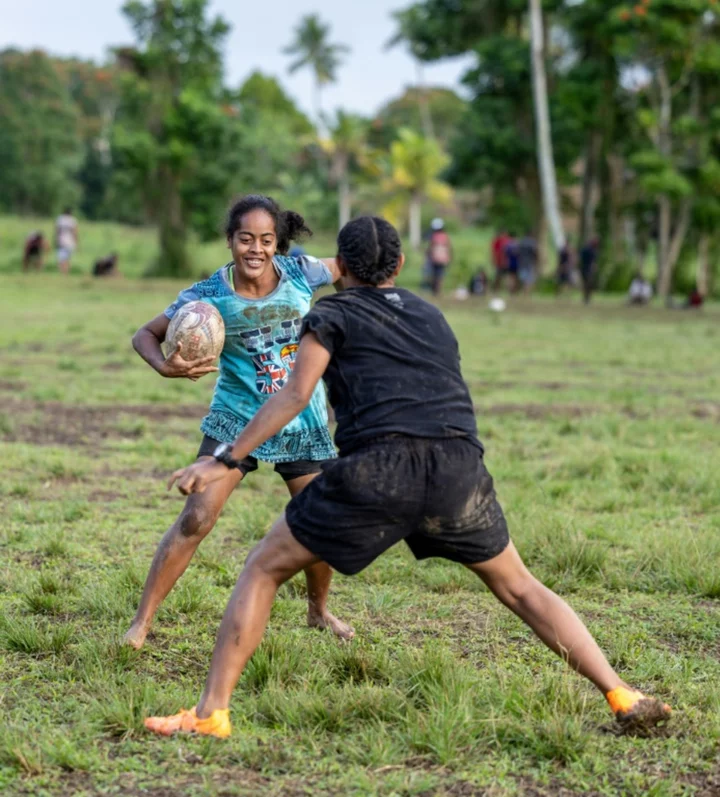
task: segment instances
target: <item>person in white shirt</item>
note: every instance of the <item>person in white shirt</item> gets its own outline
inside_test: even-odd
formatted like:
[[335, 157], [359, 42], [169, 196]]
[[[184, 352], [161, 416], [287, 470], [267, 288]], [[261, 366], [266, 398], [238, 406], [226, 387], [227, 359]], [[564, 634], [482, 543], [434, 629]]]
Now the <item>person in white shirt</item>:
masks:
[[69, 273], [71, 257], [78, 245], [78, 226], [77, 221], [72, 214], [72, 210], [68, 207], [57, 217], [55, 228], [55, 240], [57, 251], [58, 268], [63, 273]]
[[645, 305], [649, 303], [652, 298], [652, 286], [638, 271], [635, 275], [631, 283], [628, 294], [628, 300], [630, 305]]

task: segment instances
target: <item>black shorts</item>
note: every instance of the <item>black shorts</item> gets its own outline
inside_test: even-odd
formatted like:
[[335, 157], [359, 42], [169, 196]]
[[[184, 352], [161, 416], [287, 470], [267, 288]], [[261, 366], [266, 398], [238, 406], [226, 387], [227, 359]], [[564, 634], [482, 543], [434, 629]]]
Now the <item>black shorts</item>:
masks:
[[426, 439], [395, 435], [382, 438], [372, 445], [325, 464], [322, 473], [288, 504], [286, 518], [291, 532], [299, 542], [339, 572], [350, 575], [360, 572], [381, 554], [404, 539], [417, 559], [440, 557], [465, 564], [487, 561], [501, 553], [509, 543], [507, 524], [495, 494], [492, 478], [484, 466], [481, 449], [465, 438]]
[[[274, 469], [282, 478], [286, 482], [291, 481], [296, 478], [320, 472], [324, 462], [331, 462], [335, 460], [322, 460], [318, 461], [306, 460], [298, 460], [290, 462], [276, 463]], [[221, 443], [205, 434], [196, 457], [210, 456]], [[249, 456], [241, 461], [239, 468], [245, 477], [247, 473], [258, 470], [258, 461], [255, 457]]]
[[447, 269], [447, 264], [435, 263], [431, 263], [431, 268], [433, 279], [438, 280], [443, 280]]

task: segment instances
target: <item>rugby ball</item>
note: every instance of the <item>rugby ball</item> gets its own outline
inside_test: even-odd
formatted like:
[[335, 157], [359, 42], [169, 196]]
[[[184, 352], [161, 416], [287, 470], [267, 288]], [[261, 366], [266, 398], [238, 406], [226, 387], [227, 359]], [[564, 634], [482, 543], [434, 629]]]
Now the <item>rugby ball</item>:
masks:
[[200, 301], [193, 301], [182, 306], [172, 318], [168, 327], [165, 340], [166, 350], [166, 356], [170, 356], [181, 342], [181, 355], [184, 360], [191, 361], [212, 356], [215, 360], [219, 356], [223, 348], [225, 337], [225, 326], [221, 315], [215, 307], [206, 302]]

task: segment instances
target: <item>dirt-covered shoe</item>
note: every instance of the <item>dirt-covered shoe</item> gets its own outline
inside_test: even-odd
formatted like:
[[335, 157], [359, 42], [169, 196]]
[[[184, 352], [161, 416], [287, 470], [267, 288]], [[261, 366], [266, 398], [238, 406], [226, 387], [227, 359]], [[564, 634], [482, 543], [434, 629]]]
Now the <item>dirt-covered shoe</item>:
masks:
[[670, 706], [655, 698], [646, 696], [640, 691], [621, 686], [607, 693], [606, 697], [617, 720], [623, 727], [652, 728], [661, 722], [666, 721], [670, 718], [672, 711]]

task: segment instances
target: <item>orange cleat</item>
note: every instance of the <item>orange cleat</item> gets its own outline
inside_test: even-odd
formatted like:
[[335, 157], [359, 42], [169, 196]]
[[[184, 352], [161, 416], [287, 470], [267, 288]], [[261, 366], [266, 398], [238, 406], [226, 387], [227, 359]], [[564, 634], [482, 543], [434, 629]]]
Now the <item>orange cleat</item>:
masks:
[[212, 736], [219, 738], [226, 738], [230, 736], [232, 729], [229, 716], [229, 710], [216, 710], [207, 718], [202, 719], [197, 717], [195, 707], [189, 711], [181, 710], [178, 714], [166, 717], [150, 717], [145, 719], [144, 724], [149, 731], [162, 735], [169, 736], [175, 733], [193, 733]]
[[670, 718], [672, 711], [670, 706], [655, 698], [648, 697], [641, 692], [624, 686], [620, 686], [605, 695], [618, 722], [623, 726], [642, 727], [646, 728], [653, 727], [659, 723]]

